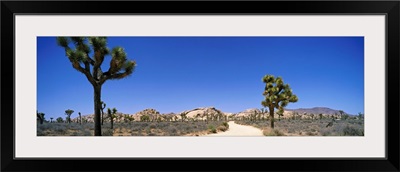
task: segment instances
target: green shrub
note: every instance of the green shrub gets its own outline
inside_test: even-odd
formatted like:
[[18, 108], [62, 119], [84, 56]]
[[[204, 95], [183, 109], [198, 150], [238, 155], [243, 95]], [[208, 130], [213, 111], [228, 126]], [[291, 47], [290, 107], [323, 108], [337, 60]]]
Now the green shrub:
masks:
[[229, 124], [227, 122], [223, 122], [222, 124], [224, 127], [229, 128]]
[[225, 132], [227, 129], [228, 131], [228, 128], [222, 125], [220, 126], [218, 126], [217, 130]]
[[212, 125], [209, 125], [208, 128], [211, 133], [217, 133], [217, 132], [216, 128]]

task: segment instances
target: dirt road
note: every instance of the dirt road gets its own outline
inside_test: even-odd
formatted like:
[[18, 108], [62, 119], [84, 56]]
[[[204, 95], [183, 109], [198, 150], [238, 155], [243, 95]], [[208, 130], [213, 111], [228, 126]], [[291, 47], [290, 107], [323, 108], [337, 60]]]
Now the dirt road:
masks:
[[237, 124], [232, 121], [228, 122], [229, 126], [229, 130], [225, 132], [222, 132], [214, 134], [205, 135], [203, 135], [207, 137], [208, 136], [263, 136], [262, 130], [259, 129], [251, 126], [246, 126]]

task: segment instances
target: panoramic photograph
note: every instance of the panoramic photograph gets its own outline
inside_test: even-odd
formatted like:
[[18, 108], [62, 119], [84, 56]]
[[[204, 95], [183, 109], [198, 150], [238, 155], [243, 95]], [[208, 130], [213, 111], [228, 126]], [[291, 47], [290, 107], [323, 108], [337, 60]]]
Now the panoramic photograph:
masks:
[[222, 37], [208, 36], [140, 36], [112, 37], [37, 37], [37, 100], [36, 133], [38, 137], [51, 136], [123, 136], [128, 137], [155, 136], [216, 137], [274, 137], [279, 136], [316, 137], [321, 136], [364, 137], [364, 37], [295, 37], [259, 36], [255, 37], [239, 36], [226, 36]]

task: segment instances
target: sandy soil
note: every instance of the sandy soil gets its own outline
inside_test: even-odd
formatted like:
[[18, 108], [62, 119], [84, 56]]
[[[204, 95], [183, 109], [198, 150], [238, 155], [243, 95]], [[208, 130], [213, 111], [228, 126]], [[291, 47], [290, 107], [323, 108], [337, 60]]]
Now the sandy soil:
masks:
[[234, 121], [230, 121], [229, 123], [228, 121], [229, 127], [229, 128], [226, 132], [222, 132], [214, 134], [205, 135], [203, 135], [207, 137], [208, 136], [263, 136], [262, 130], [259, 129], [251, 126], [247, 126], [241, 125], [234, 123]]

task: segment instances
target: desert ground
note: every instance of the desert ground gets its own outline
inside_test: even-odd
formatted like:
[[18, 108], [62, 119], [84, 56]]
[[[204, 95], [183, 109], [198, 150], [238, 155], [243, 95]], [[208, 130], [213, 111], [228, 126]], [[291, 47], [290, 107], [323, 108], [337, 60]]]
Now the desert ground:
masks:
[[212, 137], [219, 136], [263, 136], [263, 134], [262, 130], [251, 126], [246, 126], [237, 124], [233, 121], [229, 121], [228, 124], [229, 124], [229, 128], [228, 130], [224, 132], [220, 132], [215, 134], [211, 134], [205, 135], [203, 136], [208, 136]]
[[[333, 110], [325, 108], [317, 108], [319, 112], [314, 109], [314, 113], [310, 112], [302, 112], [286, 111], [283, 115], [274, 117], [274, 123], [275, 127], [271, 129], [271, 120], [267, 113], [262, 112], [258, 109], [250, 109], [237, 113], [229, 113], [223, 112], [213, 107], [208, 107], [204, 108], [198, 108], [176, 114], [170, 113], [166, 114], [162, 114], [154, 109], [146, 109], [132, 115], [120, 113], [115, 115], [112, 119], [105, 113], [102, 128], [102, 136], [208, 136], [212, 137], [219, 136], [364, 136], [364, 117], [335, 114]], [[54, 120], [41, 123], [37, 122], [37, 136], [94, 136], [94, 115], [83, 115], [83, 116], [72, 118], [71, 121]]]

